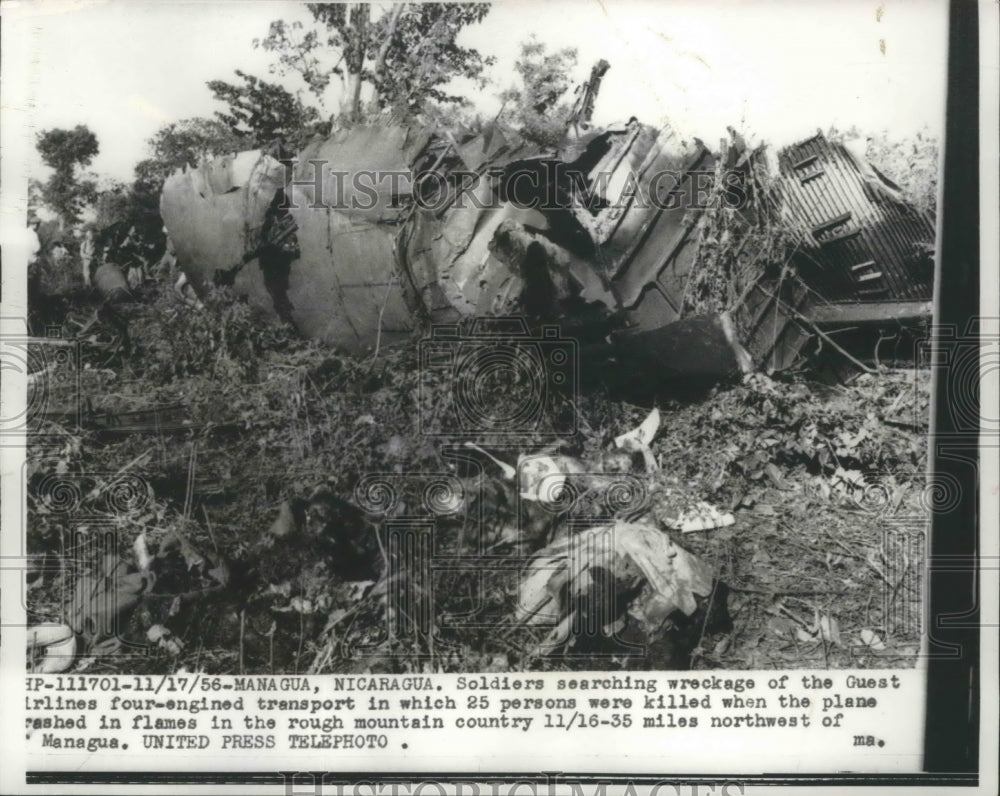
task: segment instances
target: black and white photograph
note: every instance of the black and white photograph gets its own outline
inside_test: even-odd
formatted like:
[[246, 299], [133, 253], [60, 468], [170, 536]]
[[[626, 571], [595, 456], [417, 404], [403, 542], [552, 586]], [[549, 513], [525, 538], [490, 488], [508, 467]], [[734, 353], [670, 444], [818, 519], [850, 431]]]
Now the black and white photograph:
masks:
[[[872, 747], [860, 769], [877, 771], [882, 746], [895, 772], [920, 769], [927, 665], [938, 658], [929, 564], [932, 526], [964, 534], [978, 497], [982, 324], [941, 316], [942, 297], [972, 271], [941, 249], [961, 236], [959, 201], [978, 201], [978, 161], [966, 184], [948, 118], [955, 101], [955, 19], [975, 18], [976, 2], [568, 2], [537, 3], [61, 2], [3, 2], [5, 116], [16, 106], [18, 134], [4, 138], [4, 396], [16, 371], [24, 411], [3, 413], [5, 574], [4, 640], [18, 624], [25, 646], [4, 658], [24, 661], [27, 743], [38, 756], [88, 752], [102, 771], [128, 765], [126, 751], [215, 750], [211, 771], [228, 770], [228, 751], [265, 757], [271, 749], [408, 749], [437, 729], [565, 749], [639, 732], [667, 731], [676, 751], [712, 743], [710, 731], [806, 733], [816, 761], [839, 728], [833, 761]], [[945, 391], [953, 453], [934, 435]], [[96, 688], [104, 701], [63, 711]], [[361, 734], [339, 747], [343, 722]]]

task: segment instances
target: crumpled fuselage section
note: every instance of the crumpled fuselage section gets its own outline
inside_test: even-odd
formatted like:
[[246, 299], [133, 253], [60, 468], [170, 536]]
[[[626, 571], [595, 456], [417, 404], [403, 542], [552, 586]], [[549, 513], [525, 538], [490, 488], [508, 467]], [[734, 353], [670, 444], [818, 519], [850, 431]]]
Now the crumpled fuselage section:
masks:
[[[541, 152], [507, 138], [497, 127], [466, 137], [392, 124], [349, 127], [310, 145], [292, 160], [282, 162], [258, 150], [217, 158], [169, 177], [160, 206], [182, 269], [199, 289], [212, 281], [229, 283], [255, 306], [293, 323], [302, 334], [356, 354], [409, 337], [429, 324], [452, 324], [471, 316], [520, 316], [531, 322], [560, 324], [565, 332], [585, 339], [626, 341], [626, 349], [652, 352], [651, 362], [665, 368], [716, 376], [747, 369], [767, 358], [772, 369], [792, 360], [804, 335], [787, 335], [785, 327], [808, 323], [808, 303], [782, 293], [783, 287], [745, 291], [744, 304], [695, 314], [685, 307], [686, 289], [699, 267], [699, 223], [723, 159], [740, 180], [764, 157], [738, 143], [717, 156], [699, 141], [683, 141], [669, 129], [656, 129], [634, 120], [568, 140], [559, 152]], [[929, 300], [923, 285], [912, 280], [896, 290], [905, 249], [934, 229], [895, 195], [843, 147], [812, 139], [780, 153], [777, 196], [784, 197], [779, 214], [802, 239], [802, 247], [824, 278], [854, 302], [878, 281], [876, 299]], [[750, 186], [737, 184], [742, 223], [752, 225], [757, 211]], [[750, 334], [770, 339], [739, 339], [751, 326], [747, 318], [765, 315], [781, 322]], [[884, 273], [872, 260], [890, 263], [893, 277], [880, 280]], [[825, 221], [835, 198], [847, 208]], [[861, 259], [866, 245], [878, 254]]]

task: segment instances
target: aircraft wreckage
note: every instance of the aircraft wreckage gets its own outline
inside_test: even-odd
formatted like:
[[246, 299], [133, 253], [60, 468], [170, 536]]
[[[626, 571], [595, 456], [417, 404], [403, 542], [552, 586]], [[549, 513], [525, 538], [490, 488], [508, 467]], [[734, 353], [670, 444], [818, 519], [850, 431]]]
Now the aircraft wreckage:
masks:
[[[934, 229], [931, 219], [903, 200], [897, 188], [850, 148], [817, 135], [779, 152], [748, 148], [735, 134], [714, 153], [697, 142], [633, 121], [572, 136], [553, 155], [510, 140], [497, 127], [463, 136], [389, 123], [343, 129], [283, 160], [259, 150], [218, 157], [173, 174], [164, 185], [160, 209], [180, 267], [197, 290], [213, 282], [229, 284], [255, 306], [291, 322], [303, 335], [357, 354], [398, 341], [435, 324], [456, 324], [466, 318], [519, 316], [534, 324], [557, 324], [565, 336], [611, 348], [613, 358], [635, 370], [714, 378], [755, 368], [779, 371], [799, 361], [811, 341], [837, 348], [836, 331], [871, 324], [927, 320], [931, 311]], [[776, 236], [785, 254], [773, 255]]]

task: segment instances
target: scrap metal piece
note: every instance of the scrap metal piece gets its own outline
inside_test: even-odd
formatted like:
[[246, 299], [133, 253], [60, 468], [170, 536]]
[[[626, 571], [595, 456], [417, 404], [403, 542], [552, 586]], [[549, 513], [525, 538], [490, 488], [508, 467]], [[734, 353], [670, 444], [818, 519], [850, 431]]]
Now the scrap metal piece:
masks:
[[[187, 276], [190, 283], [199, 291], [212, 284], [218, 271], [236, 271], [245, 261], [244, 257], [258, 247], [268, 211], [276, 193], [285, 185], [285, 169], [283, 164], [258, 149], [204, 161], [200, 165], [176, 172], [166, 180], [161, 196], [160, 212], [175, 248], [178, 266]], [[255, 269], [244, 269], [235, 275], [235, 289], [255, 306], [273, 313], [273, 303]]]
[[899, 188], [870, 164], [856, 146], [829, 141], [821, 132], [778, 153], [778, 166], [781, 177], [781, 213], [791, 227], [798, 231], [804, 254], [798, 258], [800, 274], [828, 302], [930, 301], [933, 293], [933, 264], [923, 253], [934, 245], [935, 229], [932, 219], [904, 200]]
[[341, 347], [351, 353], [361, 353], [379, 343], [392, 343], [408, 337], [415, 325], [395, 269], [394, 248], [399, 226], [409, 211], [413, 189], [409, 168], [412, 161], [425, 147], [430, 134], [408, 128], [389, 126], [356, 126], [310, 145], [299, 155], [288, 190], [290, 213], [296, 224], [301, 257], [288, 265], [286, 294], [291, 318], [302, 335]]
[[589, 79], [577, 88], [574, 106], [569, 118], [569, 124], [574, 127], [589, 127], [592, 118], [597, 97], [604, 76], [611, 66], [605, 59], [600, 59], [592, 68]]

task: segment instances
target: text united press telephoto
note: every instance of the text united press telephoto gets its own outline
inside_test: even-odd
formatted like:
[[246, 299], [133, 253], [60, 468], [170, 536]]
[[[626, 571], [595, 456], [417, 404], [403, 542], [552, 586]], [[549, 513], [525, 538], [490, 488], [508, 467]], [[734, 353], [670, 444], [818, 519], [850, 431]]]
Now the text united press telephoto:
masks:
[[23, 690], [29, 784], [111, 783], [64, 772], [153, 771], [255, 771], [284, 793], [334, 791], [333, 780], [291, 772], [540, 772], [549, 769], [626, 774], [787, 771], [920, 772], [931, 519], [958, 510], [969, 485], [930, 468], [931, 397], [936, 371], [977, 355], [977, 332], [957, 328], [948, 361], [934, 355], [938, 196], [945, 119], [948, 5], [877, 4], [421, 3], [28, 4], [14, 9], [3, 39], [33, 30], [24, 68], [26, 213], [17, 224], [27, 255], [23, 333], [2, 340], [25, 384], [25, 410], [3, 432], [26, 443], [16, 476], [26, 511], [17, 573], [26, 639]]

